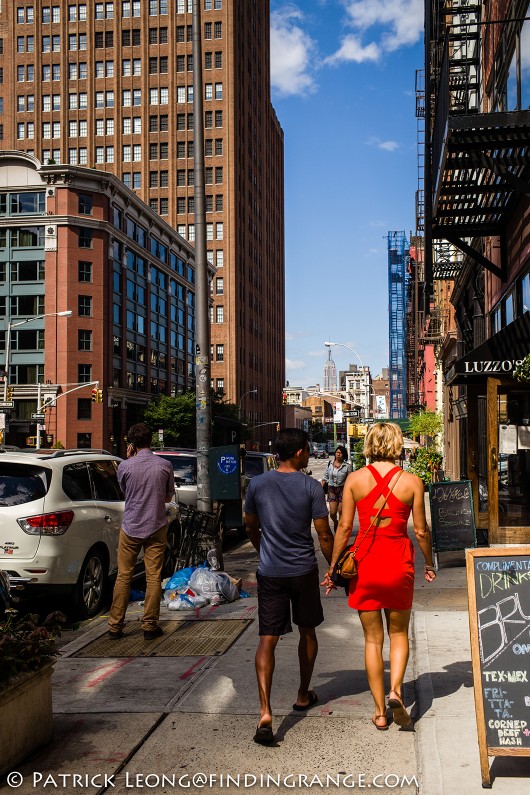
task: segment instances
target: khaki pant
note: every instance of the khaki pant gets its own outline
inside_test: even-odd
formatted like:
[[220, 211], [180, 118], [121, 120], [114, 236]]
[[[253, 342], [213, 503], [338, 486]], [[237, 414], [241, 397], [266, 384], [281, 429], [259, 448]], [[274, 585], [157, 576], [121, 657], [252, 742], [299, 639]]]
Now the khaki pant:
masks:
[[118, 549], [118, 573], [114, 588], [112, 605], [110, 611], [108, 623], [110, 632], [116, 632], [122, 629], [129, 600], [133, 571], [140, 551], [143, 547], [145, 568], [146, 592], [142, 623], [144, 631], [153, 631], [158, 625], [161, 595], [161, 576], [166, 546], [167, 528], [164, 526], [147, 538], [135, 538], [128, 536], [121, 528]]

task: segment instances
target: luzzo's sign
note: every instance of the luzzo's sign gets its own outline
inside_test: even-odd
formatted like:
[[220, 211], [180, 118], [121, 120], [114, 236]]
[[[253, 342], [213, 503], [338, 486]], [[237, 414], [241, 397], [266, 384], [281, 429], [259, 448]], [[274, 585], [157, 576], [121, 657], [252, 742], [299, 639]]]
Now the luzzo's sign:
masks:
[[520, 358], [517, 360], [492, 360], [466, 361], [464, 364], [464, 373], [469, 373], [510, 372], [523, 362]]

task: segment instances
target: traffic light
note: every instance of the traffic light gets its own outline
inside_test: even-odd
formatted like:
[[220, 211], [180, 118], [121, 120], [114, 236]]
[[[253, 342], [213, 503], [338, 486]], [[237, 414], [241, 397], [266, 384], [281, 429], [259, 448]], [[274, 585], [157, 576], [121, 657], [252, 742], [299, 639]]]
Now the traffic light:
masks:
[[276, 432], [279, 432], [280, 430], [280, 423], [278, 423], [280, 422], [276, 423]]
[[92, 402], [97, 403], [98, 401], [98, 390], [97, 388], [93, 388], [91, 392], [91, 398]]
[[6, 396], [7, 394], [7, 401], [12, 401], [13, 397], [13, 388], [12, 386], [8, 386]]
[[288, 401], [287, 393], [284, 392], [282, 397], [282, 401], [283, 405], [285, 405], [289, 402]]

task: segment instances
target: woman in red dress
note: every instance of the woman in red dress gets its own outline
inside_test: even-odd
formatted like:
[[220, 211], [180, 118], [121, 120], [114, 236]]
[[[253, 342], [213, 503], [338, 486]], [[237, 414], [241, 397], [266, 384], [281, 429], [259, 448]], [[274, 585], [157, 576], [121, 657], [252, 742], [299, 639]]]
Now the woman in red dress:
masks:
[[392, 711], [394, 722], [401, 727], [412, 721], [403, 704], [402, 686], [409, 655], [408, 629], [413, 598], [414, 578], [414, 547], [407, 533], [407, 521], [412, 510], [415, 536], [425, 560], [424, 575], [427, 582], [432, 582], [436, 575], [433, 565], [430, 531], [426, 523], [424, 499], [424, 485], [420, 478], [408, 472], [403, 472], [395, 463], [401, 452], [403, 439], [400, 427], [392, 423], [376, 423], [365, 437], [364, 454], [372, 463], [349, 475], [344, 488], [342, 516], [335, 537], [332, 560], [323, 583], [327, 594], [335, 587], [330, 578], [335, 563], [349, 542], [356, 509], [358, 510], [360, 527], [356, 542], [359, 546], [356, 556], [358, 574], [350, 581], [348, 602], [350, 607], [358, 610], [365, 637], [365, 663], [368, 680], [375, 706], [372, 722], [379, 731], [388, 729], [385, 699], [383, 656], [384, 627], [381, 610], [384, 611], [390, 643], [390, 687], [388, 706]]

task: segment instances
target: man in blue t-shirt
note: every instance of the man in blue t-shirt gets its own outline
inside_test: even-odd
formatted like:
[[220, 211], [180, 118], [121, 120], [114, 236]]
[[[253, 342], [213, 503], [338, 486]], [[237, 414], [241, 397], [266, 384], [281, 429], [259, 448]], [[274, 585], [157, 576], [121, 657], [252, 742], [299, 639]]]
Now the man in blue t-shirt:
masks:
[[245, 517], [247, 533], [260, 558], [257, 575], [258, 591], [259, 643], [255, 659], [260, 705], [260, 719], [253, 740], [266, 746], [274, 741], [270, 697], [275, 659], [275, 649], [280, 636], [291, 631], [291, 605], [294, 623], [298, 625], [300, 637], [298, 649], [300, 680], [297, 698], [293, 710], [305, 711], [317, 703], [317, 695], [309, 687], [318, 649], [318, 644], [315, 629], [324, 619], [320, 596], [318, 570], [311, 530], [311, 520], [317, 532], [321, 549], [327, 561], [331, 561], [333, 538], [329, 525], [327, 508], [321, 483], [299, 471], [308, 465], [310, 450], [308, 433], [295, 428], [287, 428], [280, 431], [276, 439], [275, 448], [280, 460], [279, 468], [253, 478], [250, 482], [245, 500]]

